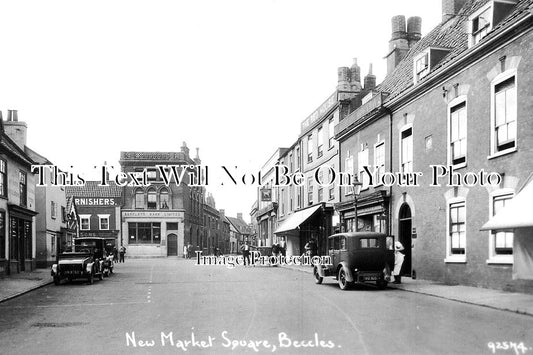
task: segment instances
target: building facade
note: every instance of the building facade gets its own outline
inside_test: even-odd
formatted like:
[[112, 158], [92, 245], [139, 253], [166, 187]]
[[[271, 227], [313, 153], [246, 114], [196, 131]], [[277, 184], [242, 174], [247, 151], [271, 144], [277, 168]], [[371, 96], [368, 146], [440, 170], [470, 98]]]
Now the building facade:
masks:
[[110, 238], [114, 239], [117, 250], [121, 240], [121, 217], [122, 195], [122, 188], [118, 186], [113, 181], [108, 181], [106, 186], [101, 186], [101, 181], [86, 181], [83, 186], [65, 186], [67, 198], [71, 198], [77, 209], [77, 213], [79, 222], [79, 237], [93, 237]]
[[7, 274], [33, 270], [36, 266], [36, 244], [35, 221], [36, 212], [35, 187], [35, 178], [30, 166], [34, 163], [25, 151], [26, 141], [26, 131], [27, 127], [25, 123], [18, 121], [17, 112], [9, 109], [7, 121], [3, 121], [0, 113], [0, 274]]
[[[202, 182], [193, 180], [201, 178], [198, 170], [187, 168], [189, 166], [200, 166], [201, 162], [198, 156], [193, 160], [189, 155], [189, 150], [184, 142], [180, 152], [121, 152], [120, 163], [123, 174], [134, 174], [138, 176], [139, 181], [144, 180], [146, 186], [125, 186], [123, 190], [124, 205], [122, 211], [121, 244], [126, 245], [128, 255], [135, 256], [166, 256], [183, 255], [183, 246], [191, 244], [195, 250], [201, 250], [207, 246], [206, 241], [202, 234], [203, 224], [203, 216], [204, 186], [193, 186], [192, 182]], [[183, 176], [183, 180], [178, 183], [172, 175], [166, 175], [170, 179], [169, 184], [165, 183], [165, 177], [156, 165], [164, 166], [164, 171], [168, 174], [172, 174], [172, 167], [178, 167], [178, 176], [183, 166], [187, 171]]]
[[[533, 36], [532, 1], [479, 1], [443, 0], [443, 21], [421, 39], [411, 36], [412, 31], [419, 32], [419, 18], [408, 19], [406, 28], [404, 17], [393, 17], [393, 32], [387, 59], [389, 73], [379, 87], [375, 97], [350, 115], [336, 127], [336, 138], [340, 141], [341, 163], [353, 160], [366, 190], [357, 198], [358, 230], [385, 230], [396, 236], [406, 249], [402, 274], [453, 284], [461, 284], [523, 292], [533, 292], [533, 269], [529, 278], [513, 278], [514, 252], [525, 247], [514, 240], [513, 230], [481, 231], [482, 226], [511, 200], [529, 182], [533, 169], [533, 121], [530, 114], [533, 103], [531, 97], [533, 60], [530, 56]], [[364, 174], [362, 167], [370, 161], [373, 174]], [[371, 220], [366, 218], [367, 208], [375, 209]], [[353, 203], [346, 196], [345, 203]]]
[[[44, 172], [43, 176], [37, 175], [36, 180], [35, 194], [36, 202], [35, 201], [37, 215], [35, 224], [36, 234], [36, 264], [38, 268], [45, 268], [50, 266], [55, 263], [58, 253], [68, 250], [72, 245], [72, 240], [78, 235], [77, 224], [77, 215], [76, 206], [74, 202], [66, 197], [66, 190], [68, 187], [55, 185], [57, 177], [55, 175], [53, 170], [46, 168]], [[46, 158], [26, 147], [25, 150], [36, 164], [53, 166], [53, 164]]]
[[291, 181], [285, 186], [277, 187], [278, 213], [276, 232], [277, 241], [285, 240], [288, 255], [298, 255], [303, 253], [305, 244], [311, 239], [316, 239], [318, 246], [318, 252], [323, 255], [327, 254], [327, 237], [339, 228], [339, 212], [334, 208], [340, 201], [339, 187], [340, 183], [339, 146], [334, 137], [334, 128], [345, 116], [361, 105], [366, 95], [374, 90], [376, 81], [371, 67], [362, 84], [360, 69], [355, 58], [353, 66], [338, 68], [338, 80], [337, 89], [310, 115], [301, 124], [301, 130], [297, 141], [279, 157], [278, 165], [285, 167], [289, 176], [299, 176], [299, 181]]

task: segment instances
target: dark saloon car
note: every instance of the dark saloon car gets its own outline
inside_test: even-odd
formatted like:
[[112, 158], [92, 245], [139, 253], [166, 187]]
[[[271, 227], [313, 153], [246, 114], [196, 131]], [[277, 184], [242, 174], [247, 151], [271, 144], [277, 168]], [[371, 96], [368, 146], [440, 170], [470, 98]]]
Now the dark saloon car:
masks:
[[51, 275], [53, 276], [55, 285], [59, 285], [62, 279], [67, 279], [70, 281], [74, 279], [86, 279], [92, 285], [95, 276], [102, 280], [105, 270], [105, 238], [78, 238], [74, 240], [73, 252], [65, 252], [58, 255], [56, 264], [52, 265]]
[[329, 237], [328, 242], [329, 255], [331, 259], [331, 265], [314, 265], [314, 272], [315, 282], [320, 285], [325, 277], [332, 277], [336, 279], [341, 289], [346, 290], [351, 285], [355, 283], [375, 282], [380, 289], [384, 289], [390, 280], [390, 271], [394, 266], [393, 237], [385, 234], [374, 232], [351, 232], [335, 234]]

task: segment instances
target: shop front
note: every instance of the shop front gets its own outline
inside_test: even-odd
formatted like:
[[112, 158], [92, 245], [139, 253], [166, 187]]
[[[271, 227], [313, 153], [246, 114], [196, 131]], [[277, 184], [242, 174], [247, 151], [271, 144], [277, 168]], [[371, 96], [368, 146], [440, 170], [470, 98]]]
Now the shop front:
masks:
[[[348, 201], [344, 201], [336, 205], [336, 209], [338, 210], [340, 217], [341, 232], [370, 231], [388, 233], [388, 210], [389, 200], [385, 191], [376, 191], [376, 192], [358, 197], [356, 200]], [[354, 207], [357, 204], [357, 214]], [[357, 221], [357, 229], [356, 226], [356, 219]]]
[[327, 255], [327, 237], [332, 234], [332, 218], [334, 211], [333, 207], [329, 206], [322, 202], [321, 204], [309, 207], [295, 212], [284, 220], [277, 228], [274, 233], [278, 238], [286, 241], [286, 249], [287, 255], [302, 255], [305, 251], [305, 245], [313, 238], [317, 243], [319, 255]]
[[9, 273], [16, 273], [24, 271], [30, 271], [36, 268], [34, 254], [34, 245], [35, 243], [33, 229], [33, 218], [37, 213], [34, 211], [15, 205], [8, 205], [9, 223]]
[[127, 251], [126, 255], [130, 257], [161, 257], [182, 255], [184, 240], [184, 213], [180, 211], [122, 211], [122, 235], [118, 245], [124, 245]]

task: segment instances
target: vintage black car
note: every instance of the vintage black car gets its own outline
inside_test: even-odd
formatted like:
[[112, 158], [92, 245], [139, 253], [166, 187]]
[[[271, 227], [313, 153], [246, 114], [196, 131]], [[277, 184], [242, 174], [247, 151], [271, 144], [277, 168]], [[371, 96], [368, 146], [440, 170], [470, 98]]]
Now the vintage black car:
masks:
[[390, 271], [394, 266], [393, 237], [385, 234], [374, 232], [352, 232], [348, 233], [342, 233], [333, 235], [328, 238], [328, 243], [329, 255], [331, 259], [331, 265], [314, 265], [314, 276], [316, 284], [321, 284], [324, 277], [332, 276], [336, 279], [341, 289], [345, 290], [355, 283], [375, 282], [380, 289], [384, 289], [390, 280]]
[[74, 241], [73, 251], [69, 252], [65, 252], [58, 255], [56, 264], [52, 265], [51, 275], [53, 276], [55, 285], [59, 285], [62, 279], [67, 279], [70, 281], [74, 279], [86, 278], [91, 285], [96, 276], [102, 281], [105, 270], [105, 238], [77, 238]]

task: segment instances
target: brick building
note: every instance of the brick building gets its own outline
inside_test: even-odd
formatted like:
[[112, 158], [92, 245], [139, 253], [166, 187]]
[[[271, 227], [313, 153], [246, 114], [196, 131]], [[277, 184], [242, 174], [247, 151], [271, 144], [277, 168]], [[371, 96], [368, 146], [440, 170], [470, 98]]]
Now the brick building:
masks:
[[83, 186], [65, 186], [67, 197], [72, 199], [74, 204], [76, 205], [79, 223], [79, 237], [90, 237], [113, 238], [117, 247], [121, 245], [120, 233], [121, 225], [120, 220], [121, 216], [122, 194], [122, 188], [118, 186], [113, 182], [107, 182], [108, 186], [99, 186], [101, 181], [86, 181]]
[[[372, 98], [338, 124], [335, 131], [340, 144], [341, 170], [352, 162], [360, 173], [365, 164], [372, 165], [374, 182], [389, 172], [421, 173], [417, 186], [402, 186], [399, 181], [369, 187], [369, 178], [362, 173], [363, 191], [357, 200], [358, 229], [385, 230], [395, 235], [406, 248], [406, 256], [402, 271], [405, 275], [444, 282], [518, 291], [533, 292], [532, 280], [513, 279], [514, 250], [525, 247], [514, 240], [512, 230], [479, 231], [489, 218], [508, 203], [527, 183], [533, 170], [533, 122], [530, 113], [533, 109], [531, 97], [533, 60], [532, 1], [468, 0], [443, 0], [443, 18], [441, 23], [418, 41], [420, 19], [412, 18], [407, 21], [401, 15], [392, 19], [393, 31], [387, 58], [388, 74]], [[448, 175], [434, 183], [434, 165], [442, 165], [457, 175], [448, 185]], [[483, 184], [480, 177], [481, 171], [500, 173], [502, 182], [493, 185]], [[343, 201], [353, 205], [353, 197], [344, 196]], [[459, 174], [469, 179], [459, 181]]]
[[[180, 152], [121, 152], [120, 161], [122, 172], [136, 174], [141, 181], [145, 176], [147, 186], [127, 186], [123, 188], [123, 195], [124, 203], [122, 211], [122, 242], [127, 248], [128, 256], [164, 256], [183, 255], [183, 245], [191, 244], [196, 249], [202, 249], [207, 246], [207, 242], [202, 233], [203, 225], [203, 205], [205, 189], [200, 186], [189, 186], [190, 182], [188, 173], [184, 175], [184, 181], [178, 184], [173, 177], [167, 187], [162, 176], [156, 165], [175, 166], [188, 166], [193, 165], [200, 166], [201, 162], [198, 156], [193, 159], [189, 156], [189, 150], [184, 142]], [[194, 177], [199, 177], [195, 170], [190, 170]]]

